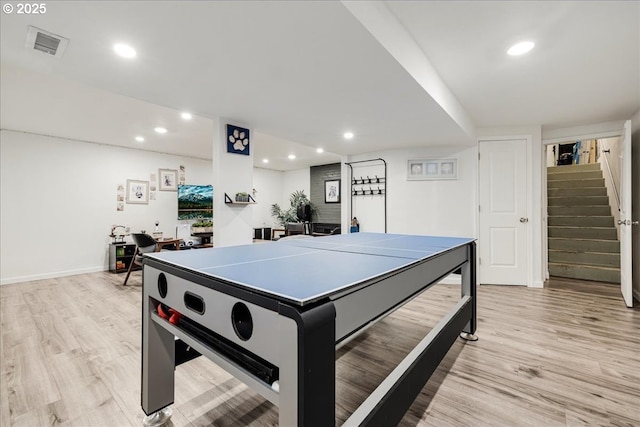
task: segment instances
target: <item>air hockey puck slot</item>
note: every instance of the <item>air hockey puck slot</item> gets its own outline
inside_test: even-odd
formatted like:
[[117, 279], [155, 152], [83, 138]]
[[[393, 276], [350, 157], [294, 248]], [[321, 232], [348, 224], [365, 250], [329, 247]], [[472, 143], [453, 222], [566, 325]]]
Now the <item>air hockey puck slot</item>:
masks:
[[167, 294], [167, 281], [166, 277], [164, 273], [160, 273], [157, 280], [158, 284], [158, 291], [161, 298], [165, 298]]
[[205, 313], [205, 305], [204, 301], [202, 297], [187, 291], [184, 295], [184, 302], [186, 307], [195, 312], [201, 315]]
[[252, 335], [253, 330], [253, 326], [252, 317], [250, 312], [247, 306], [243, 303], [237, 302], [232, 309], [231, 317], [234, 330], [236, 334], [241, 340], [246, 341], [250, 339]]

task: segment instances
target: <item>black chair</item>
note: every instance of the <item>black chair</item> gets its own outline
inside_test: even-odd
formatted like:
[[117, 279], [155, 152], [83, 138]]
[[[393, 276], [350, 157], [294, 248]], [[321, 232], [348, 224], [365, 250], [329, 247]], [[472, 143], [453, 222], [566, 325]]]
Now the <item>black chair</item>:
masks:
[[288, 236], [302, 234], [306, 234], [305, 231], [305, 224], [303, 223], [287, 223], [285, 226], [285, 236]]
[[128, 269], [123, 286], [126, 285], [134, 265], [142, 266], [142, 260], [143, 254], [147, 253], [156, 252], [158, 249], [158, 245], [155, 239], [151, 236], [147, 234], [139, 233], [132, 233], [131, 236], [136, 246], [135, 252]]

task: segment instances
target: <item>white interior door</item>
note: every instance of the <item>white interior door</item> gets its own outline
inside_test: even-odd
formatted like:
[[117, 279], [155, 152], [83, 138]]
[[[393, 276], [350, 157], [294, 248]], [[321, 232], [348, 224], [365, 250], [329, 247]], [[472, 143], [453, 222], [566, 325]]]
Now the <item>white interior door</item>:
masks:
[[527, 154], [526, 139], [491, 141], [480, 141], [479, 146], [479, 192], [480, 196], [479, 229], [479, 281], [483, 284], [496, 284], [527, 285], [528, 265], [528, 244], [527, 229], [528, 225], [527, 210]]
[[631, 121], [625, 121], [624, 134], [621, 139], [620, 156], [621, 189], [620, 190], [620, 218], [618, 222], [620, 225], [619, 229], [620, 233], [621, 279], [621, 290], [625, 303], [628, 307], [632, 307], [633, 303], [632, 288], [632, 202], [631, 175]]

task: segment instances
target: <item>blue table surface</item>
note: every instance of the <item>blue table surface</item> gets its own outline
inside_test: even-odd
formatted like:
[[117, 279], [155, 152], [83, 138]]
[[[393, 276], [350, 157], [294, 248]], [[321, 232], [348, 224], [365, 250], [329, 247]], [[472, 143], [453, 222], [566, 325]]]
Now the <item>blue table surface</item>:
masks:
[[469, 243], [476, 239], [467, 238], [370, 233], [365, 232], [310, 238], [288, 239], [267, 243], [215, 248], [151, 253], [145, 256], [173, 266], [224, 281], [300, 305], [304, 305], [332, 295], [363, 282], [389, 273], [425, 259]]

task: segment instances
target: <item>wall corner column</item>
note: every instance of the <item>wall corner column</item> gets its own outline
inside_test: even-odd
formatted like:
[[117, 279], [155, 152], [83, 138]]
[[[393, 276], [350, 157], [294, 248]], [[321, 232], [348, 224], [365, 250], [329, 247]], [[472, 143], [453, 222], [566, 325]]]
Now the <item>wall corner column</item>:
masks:
[[[212, 146], [213, 144], [212, 163], [214, 196], [213, 200], [214, 210], [214, 234], [212, 239], [214, 247], [232, 246], [252, 243], [253, 230], [252, 225], [252, 205], [225, 204], [225, 193], [235, 202], [235, 195], [239, 192], [251, 193], [253, 182], [253, 133], [247, 125], [222, 118], [214, 119]], [[248, 130], [248, 135], [242, 135], [248, 139], [248, 155], [236, 152], [227, 152], [227, 125], [237, 126]], [[239, 138], [241, 142], [245, 138]]]

